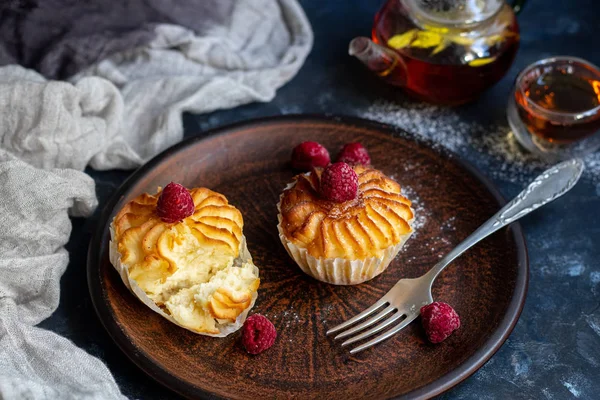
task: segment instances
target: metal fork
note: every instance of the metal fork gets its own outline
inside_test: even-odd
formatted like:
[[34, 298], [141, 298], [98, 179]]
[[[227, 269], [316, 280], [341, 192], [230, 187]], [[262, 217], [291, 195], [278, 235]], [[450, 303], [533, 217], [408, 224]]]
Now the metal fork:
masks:
[[[390, 327], [393, 327], [373, 339], [352, 349], [350, 353], [355, 354], [387, 339], [399, 332], [419, 316], [421, 307], [433, 302], [431, 291], [433, 283], [437, 277], [452, 261], [474, 245], [491, 234], [566, 193], [574, 186], [581, 176], [583, 169], [583, 162], [577, 158], [557, 165], [549, 169], [539, 176], [521, 193], [450, 252], [425, 274], [418, 278], [412, 279], [402, 279], [395, 284], [392, 289], [374, 304], [362, 312], [343, 323], [327, 331], [327, 335], [341, 332], [334, 339], [350, 338], [341, 344], [345, 346], [364, 340]], [[365, 318], [377, 312], [371, 319]]]

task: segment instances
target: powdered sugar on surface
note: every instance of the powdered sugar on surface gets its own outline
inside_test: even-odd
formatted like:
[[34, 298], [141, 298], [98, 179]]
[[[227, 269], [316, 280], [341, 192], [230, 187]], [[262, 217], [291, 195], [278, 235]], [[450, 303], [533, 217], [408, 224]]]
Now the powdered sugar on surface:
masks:
[[[296, 310], [292, 303], [288, 308], [280, 312], [265, 312], [261, 314], [272, 321], [278, 329], [294, 328], [300, 326], [305, 326], [309, 317]], [[321, 307], [321, 308], [316, 315], [317, 319], [322, 323], [326, 323], [332, 312], [337, 315], [335, 303], [330, 303]]]
[[[528, 183], [537, 173], [550, 166], [521, 147], [514, 137], [507, 123], [503, 125], [483, 125], [460, 116], [454, 109], [421, 103], [379, 101], [370, 106], [361, 116], [365, 118], [389, 124], [395, 126], [429, 140], [435, 145], [439, 145], [459, 154], [463, 154], [470, 148], [484, 155], [483, 162], [486, 173], [494, 179], [507, 181], [523, 185]], [[600, 152], [595, 152], [584, 159], [586, 169], [582, 177], [596, 185], [600, 185]]]
[[267, 312], [263, 314], [266, 318], [273, 319], [273, 322], [278, 321], [280, 326], [284, 326], [284, 327], [288, 328], [292, 325], [297, 324], [303, 324], [306, 322], [304, 317], [299, 314], [292, 304], [289, 308], [280, 313], [275, 313], [271, 314]]

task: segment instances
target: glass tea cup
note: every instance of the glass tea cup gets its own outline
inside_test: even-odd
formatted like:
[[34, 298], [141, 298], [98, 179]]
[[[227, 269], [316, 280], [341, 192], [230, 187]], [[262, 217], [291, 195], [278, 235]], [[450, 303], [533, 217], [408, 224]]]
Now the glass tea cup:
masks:
[[507, 106], [507, 116], [509, 124], [516, 138], [525, 148], [550, 162], [584, 156], [600, 148], [600, 68], [580, 58], [563, 56], [539, 60], [525, 68], [516, 78], [515, 85]]

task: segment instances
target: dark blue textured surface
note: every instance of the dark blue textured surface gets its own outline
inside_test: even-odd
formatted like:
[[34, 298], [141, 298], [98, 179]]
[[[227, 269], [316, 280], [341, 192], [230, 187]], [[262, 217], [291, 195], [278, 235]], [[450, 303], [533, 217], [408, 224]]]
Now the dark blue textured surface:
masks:
[[[507, 342], [489, 362], [469, 379], [440, 397], [444, 399], [600, 399], [600, 236], [600, 183], [585, 178], [567, 196], [524, 219], [522, 223], [528, 242], [531, 265], [531, 277], [528, 297], [521, 319]], [[346, 0], [308, 1], [302, 3], [315, 31], [315, 47], [297, 77], [279, 91], [276, 98], [268, 104], [254, 104], [200, 116], [185, 115], [186, 136], [197, 135], [213, 127], [257, 117], [287, 113], [319, 112], [360, 115], [374, 102], [380, 99], [391, 101], [404, 98], [400, 93], [384, 86], [347, 55], [347, 44], [352, 37], [369, 34], [373, 17], [380, 4], [377, 0]], [[514, 65], [505, 78], [478, 101], [455, 110], [465, 119], [485, 123], [504, 123], [504, 108], [511, 84], [519, 70], [535, 60], [552, 55], [563, 54], [580, 56], [600, 65], [599, 35], [600, 2], [593, 0], [534, 0], [529, 2], [519, 17], [522, 33], [521, 46]], [[69, 338], [75, 343], [106, 362], [124, 393], [131, 398], [156, 399], [177, 397], [150, 379], [127, 359], [110, 339], [97, 319], [88, 294], [85, 271], [87, 246], [97, 221], [97, 214], [91, 218], [74, 220], [72, 237], [68, 246], [71, 262], [62, 280], [61, 304], [56, 313], [40, 325]], [[90, 172], [95, 178], [101, 207], [127, 176], [127, 172]], [[500, 164], [489, 156], [467, 146], [458, 152], [489, 176]], [[522, 183], [499, 178], [494, 180], [506, 197], [513, 197], [521, 188]]]

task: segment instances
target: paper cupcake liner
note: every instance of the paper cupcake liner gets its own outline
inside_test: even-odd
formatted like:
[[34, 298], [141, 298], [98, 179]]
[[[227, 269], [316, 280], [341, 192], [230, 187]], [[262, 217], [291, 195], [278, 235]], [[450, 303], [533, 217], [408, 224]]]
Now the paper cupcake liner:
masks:
[[281, 224], [281, 216], [279, 216], [279, 221], [278, 228], [280, 240], [290, 256], [306, 274], [316, 279], [327, 283], [339, 285], [350, 285], [359, 284], [369, 280], [377, 276], [383, 272], [397, 255], [412, 233], [401, 236], [401, 240], [398, 244], [385, 248], [381, 257], [372, 257], [361, 260], [349, 260], [342, 258], [316, 258], [308, 253], [307, 249], [296, 245], [285, 237]]
[[[234, 322], [217, 323], [217, 327], [221, 333], [214, 334], [203, 332], [199, 332], [182, 325], [156, 305], [139, 286], [135, 280], [130, 277], [129, 266], [121, 263], [121, 254], [118, 252], [116, 243], [113, 241], [115, 236], [113, 224], [111, 222], [110, 231], [111, 239], [109, 245], [109, 258], [113, 266], [117, 271], [126, 287], [141, 301], [152, 310], [171, 322], [194, 333], [207, 336], [218, 337], [224, 337], [240, 329], [245, 321], [249, 312], [253, 307], [257, 297], [257, 292], [253, 293], [250, 305], [238, 316]], [[234, 266], [240, 266], [244, 263], [251, 263], [254, 267], [254, 274], [259, 277], [259, 269], [253, 264], [252, 259], [247, 247], [245, 235], [243, 236], [238, 257], [234, 261]]]
[[[397, 255], [413, 232], [401, 236], [399, 243], [388, 247], [383, 250], [383, 254], [379, 257], [372, 257], [361, 260], [350, 260], [342, 258], [317, 258], [309, 254], [306, 248], [300, 247], [288, 240], [283, 231], [282, 225], [281, 204], [283, 193], [280, 196], [280, 200], [277, 205], [278, 213], [278, 223], [277, 227], [280, 239], [284, 247], [292, 259], [296, 262], [303, 272], [316, 279], [328, 283], [338, 285], [353, 285], [362, 283], [371, 279], [384, 272], [391, 262]], [[288, 184], [284, 190], [288, 190], [295, 185], [295, 181]], [[414, 218], [409, 223], [410, 226]]]

